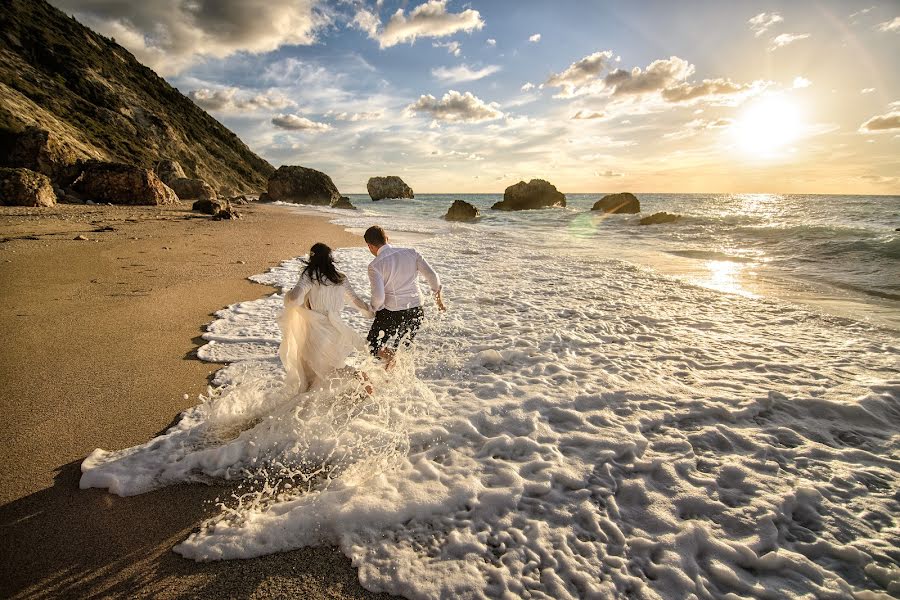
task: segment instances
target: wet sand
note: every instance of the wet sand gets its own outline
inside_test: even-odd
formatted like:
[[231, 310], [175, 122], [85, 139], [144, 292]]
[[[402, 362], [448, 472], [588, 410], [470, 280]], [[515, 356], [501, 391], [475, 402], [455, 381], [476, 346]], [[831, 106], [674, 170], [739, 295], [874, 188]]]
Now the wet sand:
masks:
[[315, 598], [379, 598], [360, 587], [350, 561], [334, 548], [314, 548], [249, 560], [201, 564], [183, 559], [170, 550], [216, 510], [212, 501], [229, 490], [222, 486], [180, 485], [125, 499], [97, 489], [79, 490], [80, 460], [95, 448], [118, 449], [145, 442], [171, 424], [181, 410], [196, 404], [216, 366], [195, 359], [200, 334], [213, 312], [229, 304], [270, 294], [271, 288], [245, 280], [289, 257], [304, 254], [315, 240], [338, 246], [361, 245], [361, 240], [317, 216], [302, 215], [274, 205], [239, 206], [242, 220], [215, 222], [184, 207], [62, 206], [44, 209], [0, 207], [0, 401], [4, 425], [0, 431], [0, 589], [0, 597]]

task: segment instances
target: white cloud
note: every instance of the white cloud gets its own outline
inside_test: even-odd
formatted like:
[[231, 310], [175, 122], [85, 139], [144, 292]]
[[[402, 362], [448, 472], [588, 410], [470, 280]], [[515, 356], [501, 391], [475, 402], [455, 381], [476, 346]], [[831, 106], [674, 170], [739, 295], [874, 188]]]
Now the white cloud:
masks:
[[804, 77], [798, 76], [793, 79], [792, 87], [796, 89], [809, 88], [812, 84], [812, 82]]
[[348, 111], [336, 112], [330, 111], [324, 114], [338, 121], [347, 121], [354, 122], [376, 120], [383, 118], [384, 114], [382, 111], [363, 112], [346, 112]]
[[891, 131], [900, 129], [900, 111], [892, 111], [886, 114], [873, 116], [860, 126], [859, 131], [863, 133], [867, 133], [887, 131]]
[[501, 70], [501, 67], [494, 65], [489, 65], [477, 70], [463, 64], [455, 67], [439, 67], [432, 70], [432, 75], [439, 80], [446, 82], [455, 83], [473, 81], [485, 78]]
[[446, 42], [447, 43], [436, 42], [432, 43], [433, 47], [439, 48], [441, 47], [446, 48], [449, 54], [459, 57], [461, 54], [461, 46], [459, 42], [456, 41]]
[[748, 24], [756, 37], [762, 36], [769, 28], [778, 23], [783, 22], [783, 19], [779, 13], [768, 13], [764, 12], [760, 13], [748, 20]]
[[610, 178], [623, 177], [624, 173], [619, 172], [615, 172], [611, 170], [607, 170], [602, 172], [597, 172], [596, 175], [600, 177], [608, 177]]
[[411, 9], [408, 17], [403, 9], [398, 9], [383, 27], [377, 15], [365, 9], [358, 11], [351, 24], [366, 32], [370, 38], [377, 40], [382, 49], [406, 42], [413, 43], [420, 37], [445, 37], [461, 31], [468, 32], [481, 29], [484, 25], [479, 12], [473, 9], [467, 9], [457, 13], [447, 12], [447, 0], [430, 0]]
[[597, 111], [580, 110], [570, 118], [576, 120], [584, 120], [605, 119], [609, 116], [606, 113]]
[[456, 122], [477, 122], [497, 119], [503, 116], [496, 103], [487, 104], [469, 92], [462, 94], [451, 89], [439, 100], [431, 95], [423, 95], [414, 103], [407, 107], [407, 113], [425, 113], [437, 120]]
[[870, 12], [877, 7], [871, 6], [869, 7], [861, 10], [850, 14], [848, 18], [854, 19], [855, 17], [862, 16], [869, 13]]
[[595, 90], [597, 86], [602, 87], [602, 83], [597, 77], [606, 69], [614, 53], [610, 50], [593, 53], [573, 63], [562, 72], [551, 75], [545, 85], [561, 88], [560, 97], [570, 97]]
[[662, 98], [669, 102], [687, 102], [703, 98], [744, 96], [754, 92], [764, 85], [760, 82], [755, 82], [751, 84], [739, 84], [725, 78], [707, 79], [697, 84], [681, 83], [662, 89]]
[[527, 40], [531, 43], [537, 43], [541, 41], [541, 33], [537, 33], [532, 35]]
[[[690, 86], [686, 89], [677, 84], [694, 73], [695, 67], [687, 61], [676, 56], [672, 56], [668, 59], [660, 59], [652, 62], [643, 72], [638, 66], [629, 71], [619, 69], [608, 74], [604, 79], [605, 86], [613, 88], [612, 95], [616, 96], [649, 93], [671, 89], [670, 93], [675, 101], [697, 97], [694, 88], [708, 85], [706, 81], [698, 86]], [[733, 85], [728, 81], [725, 85]]]
[[186, 94], [195, 104], [206, 110], [221, 112], [228, 111], [248, 111], [262, 109], [277, 110], [296, 105], [295, 103], [279, 92], [269, 91], [265, 93], [249, 95], [241, 92], [238, 88], [231, 87], [219, 89], [202, 88], [190, 91]]
[[860, 90], [860, 94], [868, 94], [876, 92], [876, 88], [864, 88]]
[[777, 49], [788, 45], [800, 40], [806, 39], [810, 37], [810, 34], [797, 34], [785, 33], [779, 35], [772, 39], [770, 46], [768, 48], [769, 51], [773, 51]]
[[496, 46], [496, 40], [492, 38], [490, 38], [486, 40], [487, 45], [490, 46]]
[[317, 30], [330, 21], [317, 7], [316, 0], [271, 0], [264, 2], [247, 2], [243, 0], [161, 0], [134, 2], [114, 1], [54, 0], [53, 4], [71, 14], [96, 31], [116, 39], [139, 59], [162, 75], [172, 75], [207, 57], [223, 58], [239, 52], [260, 53], [272, 51], [284, 45], [308, 45], [315, 42]]
[[895, 17], [893, 20], [887, 21], [881, 23], [876, 26], [877, 30], [883, 32], [900, 32], [900, 17]]
[[521, 86], [520, 90], [524, 92], [527, 92], [532, 90], [536, 88], [534, 84], [530, 82], [527, 82]]
[[307, 118], [292, 114], [280, 114], [271, 120], [272, 124], [280, 128], [289, 130], [320, 131], [326, 131], [332, 127], [326, 123], [315, 122]]

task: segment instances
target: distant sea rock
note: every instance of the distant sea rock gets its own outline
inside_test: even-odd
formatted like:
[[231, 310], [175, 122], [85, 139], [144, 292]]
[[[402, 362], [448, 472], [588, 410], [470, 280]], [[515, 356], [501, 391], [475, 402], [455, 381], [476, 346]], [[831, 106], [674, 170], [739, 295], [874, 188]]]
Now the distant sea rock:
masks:
[[614, 213], [635, 214], [640, 212], [640, 204], [638, 199], [633, 194], [626, 192], [604, 196], [593, 205], [591, 211], [601, 211], [607, 213]]
[[509, 211], [537, 209], [551, 207], [566, 207], [566, 196], [557, 190], [555, 186], [544, 180], [538, 179], [533, 179], [527, 183], [522, 181], [506, 188], [503, 200], [494, 204], [491, 208], [495, 210], [502, 210]]
[[373, 177], [368, 180], [367, 185], [367, 190], [372, 200], [375, 201], [391, 198], [414, 198], [413, 190], [398, 176], [386, 176], [384, 177]]
[[268, 181], [268, 200], [312, 205], [329, 206], [339, 200], [341, 196], [331, 178], [326, 174], [316, 170], [299, 166], [292, 166], [286, 165], [278, 168]]
[[200, 199], [213, 200], [217, 199], [217, 194], [209, 184], [199, 179], [187, 178], [183, 177], [173, 179], [168, 182], [163, 181], [174, 191], [180, 200], [196, 200]]
[[57, 198], [50, 180], [46, 175], [23, 168], [0, 168], [0, 204], [12, 206], [52, 206], [56, 204]]
[[478, 208], [467, 202], [460, 200], [455, 200], [448, 210], [444, 218], [449, 221], [472, 221], [478, 218], [480, 215]]
[[74, 190], [88, 201], [133, 205], [161, 205], [178, 203], [178, 198], [174, 191], [163, 183], [152, 170], [126, 164], [97, 161], [89, 161], [83, 165], [83, 172], [73, 185]]
[[357, 210], [355, 206], [353, 206], [349, 198], [345, 196], [341, 196], [332, 206], [332, 208], [353, 210]]
[[681, 215], [673, 214], [665, 212], [659, 212], [640, 219], [639, 225], [651, 225], [669, 223], [677, 221], [681, 219]]

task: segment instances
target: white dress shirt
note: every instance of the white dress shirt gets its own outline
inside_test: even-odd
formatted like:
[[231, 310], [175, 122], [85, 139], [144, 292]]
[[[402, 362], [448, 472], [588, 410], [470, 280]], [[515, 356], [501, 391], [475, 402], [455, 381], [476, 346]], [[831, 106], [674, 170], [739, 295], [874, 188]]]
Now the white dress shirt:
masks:
[[386, 243], [379, 249], [376, 258], [368, 265], [368, 274], [371, 286], [371, 308], [375, 311], [382, 309], [397, 311], [421, 306], [422, 302], [417, 283], [417, 275], [422, 274], [435, 294], [441, 290], [440, 279], [433, 269], [416, 250], [409, 248], [396, 248]]

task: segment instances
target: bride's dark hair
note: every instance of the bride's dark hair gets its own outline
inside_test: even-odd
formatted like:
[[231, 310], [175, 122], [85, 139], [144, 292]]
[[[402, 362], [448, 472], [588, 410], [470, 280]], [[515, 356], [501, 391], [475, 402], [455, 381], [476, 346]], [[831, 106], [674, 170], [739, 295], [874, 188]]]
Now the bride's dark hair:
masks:
[[305, 265], [302, 275], [308, 275], [312, 281], [319, 283], [326, 283], [326, 281], [336, 284], [342, 284], [345, 279], [345, 275], [337, 270], [335, 266], [331, 248], [323, 243], [316, 243], [311, 247], [308, 259], [303, 261]]

